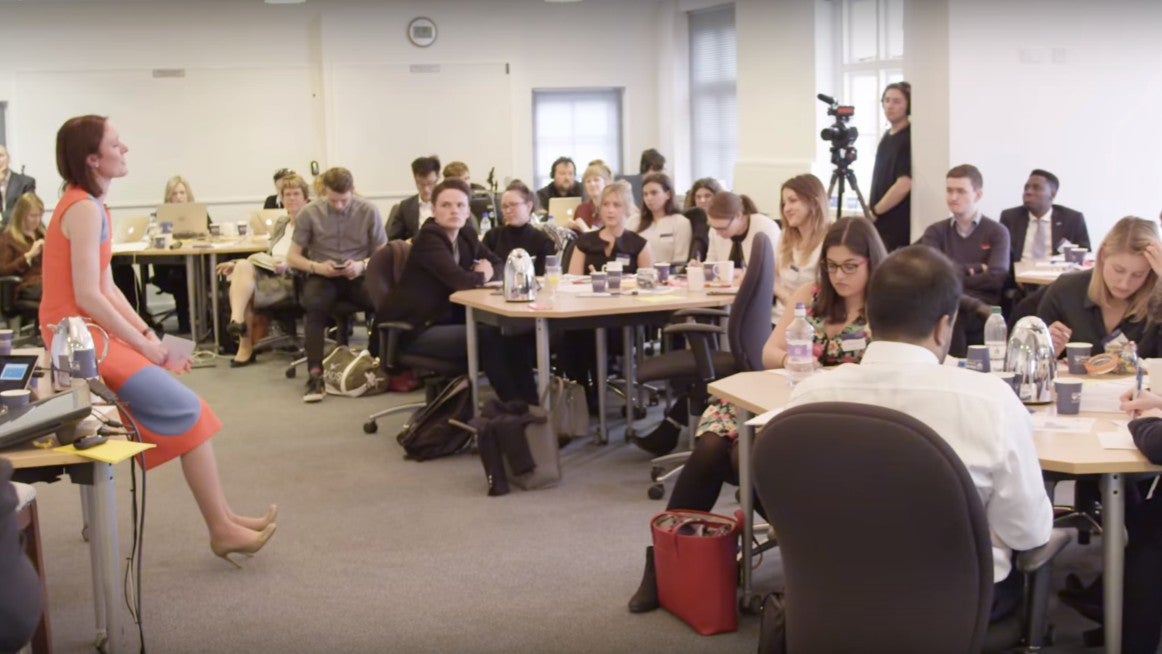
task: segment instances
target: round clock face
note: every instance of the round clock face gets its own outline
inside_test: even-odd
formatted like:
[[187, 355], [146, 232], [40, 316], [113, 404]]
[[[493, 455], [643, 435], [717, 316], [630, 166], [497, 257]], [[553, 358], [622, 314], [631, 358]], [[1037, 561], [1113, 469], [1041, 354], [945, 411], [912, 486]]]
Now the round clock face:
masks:
[[424, 17], [417, 17], [410, 22], [407, 27], [407, 35], [410, 42], [419, 47], [426, 47], [434, 43], [437, 37], [437, 28], [435, 24], [431, 19]]

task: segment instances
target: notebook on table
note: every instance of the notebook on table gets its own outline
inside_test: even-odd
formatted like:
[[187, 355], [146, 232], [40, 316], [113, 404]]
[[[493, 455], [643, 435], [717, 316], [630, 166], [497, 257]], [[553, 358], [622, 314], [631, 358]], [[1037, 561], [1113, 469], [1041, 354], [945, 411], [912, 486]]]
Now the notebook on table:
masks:
[[208, 237], [209, 233], [206, 205], [202, 203], [167, 203], [159, 206], [157, 210], [157, 223], [171, 222], [173, 226], [173, 234], [175, 239], [187, 239]]

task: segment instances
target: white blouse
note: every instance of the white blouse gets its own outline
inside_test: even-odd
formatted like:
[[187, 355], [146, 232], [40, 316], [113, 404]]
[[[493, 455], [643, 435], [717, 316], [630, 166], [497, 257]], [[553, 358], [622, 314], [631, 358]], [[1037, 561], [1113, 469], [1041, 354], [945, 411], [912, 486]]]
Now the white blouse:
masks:
[[640, 231], [641, 214], [628, 218], [627, 228], [645, 238], [649, 244], [653, 261], [657, 263], [684, 263], [688, 261], [692, 237], [692, 230], [689, 220], [681, 214], [673, 214], [654, 220], [646, 230]]
[[[793, 261], [779, 261], [776, 271], [775, 289], [776, 293], [776, 302], [772, 312], [772, 320], [777, 323], [785, 309], [783, 300], [777, 298], [781, 290], [788, 298], [803, 285], [815, 281], [819, 262], [822, 251], [822, 242], [821, 242], [807, 257], [803, 257], [803, 252], [798, 250], [793, 252]], [[804, 266], [796, 262], [807, 262]]]

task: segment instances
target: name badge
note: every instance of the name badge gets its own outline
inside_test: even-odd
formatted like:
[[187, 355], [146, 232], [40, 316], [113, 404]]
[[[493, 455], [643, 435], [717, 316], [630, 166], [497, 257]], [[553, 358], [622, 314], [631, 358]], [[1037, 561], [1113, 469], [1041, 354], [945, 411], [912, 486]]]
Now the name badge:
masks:
[[867, 339], [864, 337], [857, 337], [853, 338], [842, 338], [841, 347], [843, 351], [852, 352], [856, 352], [864, 350], [867, 345]]
[[659, 235], [659, 238], [663, 239], [672, 238], [673, 238], [673, 233], [664, 233]]

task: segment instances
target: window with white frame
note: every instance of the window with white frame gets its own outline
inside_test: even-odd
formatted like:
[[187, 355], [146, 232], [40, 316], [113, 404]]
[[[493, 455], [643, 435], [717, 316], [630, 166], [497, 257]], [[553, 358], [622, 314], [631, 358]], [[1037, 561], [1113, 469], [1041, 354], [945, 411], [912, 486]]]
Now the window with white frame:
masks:
[[[838, 100], [855, 107], [855, 114], [851, 124], [858, 128], [859, 136], [857, 141], [858, 159], [851, 167], [856, 174], [860, 189], [867, 199], [870, 189], [876, 149], [883, 134], [889, 126], [883, 114], [880, 101], [881, 93], [886, 85], [903, 79], [903, 13], [905, 0], [842, 0], [839, 18], [841, 38], [837, 41], [839, 72], [843, 91]], [[859, 211], [858, 199], [851, 193], [844, 196], [845, 211]]]
[[562, 155], [571, 158], [576, 164], [578, 181], [589, 161], [602, 159], [615, 173], [622, 170], [622, 88], [583, 88], [579, 89], [533, 89], [533, 122], [534, 172], [535, 188], [543, 187], [551, 181], [551, 164]]
[[721, 180], [729, 188], [732, 182], [733, 166], [737, 156], [737, 55], [734, 4], [688, 12], [690, 90], [691, 170], [694, 178], [711, 177]]

